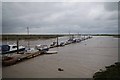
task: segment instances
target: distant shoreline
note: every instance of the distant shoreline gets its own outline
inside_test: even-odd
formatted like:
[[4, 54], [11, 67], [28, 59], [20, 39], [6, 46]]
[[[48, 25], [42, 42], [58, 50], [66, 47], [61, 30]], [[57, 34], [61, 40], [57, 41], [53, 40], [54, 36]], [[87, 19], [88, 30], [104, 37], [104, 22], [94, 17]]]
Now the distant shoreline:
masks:
[[2, 40], [18, 40], [16, 39], [23, 40], [28, 40], [31, 39], [29, 40], [42, 39], [47, 39], [59, 37], [64, 35], [20, 35], [22, 34], [18, 35], [14, 34], [15, 35], [2, 35]]
[[[64, 36], [69, 36], [69, 34], [49, 34], [51, 35], [47, 34], [48, 35], [42, 34], [44, 35], [34, 34], [27, 35], [21, 34], [5, 34], [1, 35], [0, 41], [1, 40], [18, 40], [16, 39], [22, 40], [26, 40], [31, 39], [29, 40], [42, 39], [47, 39], [59, 37]], [[116, 38], [120, 38], [120, 34], [91, 34], [91, 36], [112, 36]], [[79, 35], [77, 34], [70, 34], [71, 36], [75, 35]], [[83, 34], [81, 34], [86, 36], [90, 34]]]

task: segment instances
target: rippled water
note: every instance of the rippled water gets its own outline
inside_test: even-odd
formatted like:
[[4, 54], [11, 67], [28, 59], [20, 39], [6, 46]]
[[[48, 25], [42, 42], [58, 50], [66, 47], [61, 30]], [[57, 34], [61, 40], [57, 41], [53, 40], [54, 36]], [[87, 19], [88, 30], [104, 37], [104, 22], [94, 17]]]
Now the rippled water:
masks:
[[[85, 41], [83, 41], [79, 43], [67, 45], [66, 46], [52, 49], [50, 50], [54, 50], [58, 51], [58, 54], [45, 55], [39, 56], [36, 57], [19, 63], [11, 66], [5, 67], [3, 67], [3, 77], [6, 78], [91, 78], [95, 72], [99, 70], [100, 69], [104, 69], [104, 67], [109, 65], [113, 64], [118, 61], [118, 40], [117, 38], [109, 37], [94, 37], [91, 39], [89, 39]], [[49, 44], [56, 39], [50, 39], [48, 40], [36, 40], [30, 41], [30, 46], [33, 47], [37, 44]], [[27, 45], [27, 41], [22, 40], [21, 42], [20, 40], [20, 45], [24, 45], [25, 46]], [[65, 38], [60, 38], [59, 42], [60, 41], [64, 41], [68, 38], [67, 37]], [[59, 72], [57, 68], [61, 68], [65, 70], [60, 72]], [[9, 41], [9, 43], [13, 43], [16, 41]]]

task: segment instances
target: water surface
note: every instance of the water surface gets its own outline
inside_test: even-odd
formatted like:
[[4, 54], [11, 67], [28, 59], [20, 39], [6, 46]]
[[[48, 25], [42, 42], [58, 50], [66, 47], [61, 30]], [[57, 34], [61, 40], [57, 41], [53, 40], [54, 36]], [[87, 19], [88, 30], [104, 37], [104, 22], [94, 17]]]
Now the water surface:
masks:
[[[34, 58], [27, 60], [24, 61], [14, 65], [6, 67], [3, 67], [3, 77], [6, 78], [91, 78], [95, 72], [99, 70], [100, 69], [104, 69], [104, 67], [109, 65], [113, 64], [118, 61], [118, 38], [108, 37], [94, 37], [91, 39], [89, 39], [85, 41], [83, 41], [79, 43], [67, 45], [66, 46], [52, 49], [50, 50], [57, 50], [59, 54], [55, 54], [38, 56]], [[47, 40], [38, 40], [30, 41], [30, 46], [33, 47], [37, 44], [50, 44], [51, 42], [55, 40], [56, 39], [51, 39]], [[27, 41], [22, 40], [21, 42], [20, 40], [20, 45], [24, 45], [25, 46], [27, 45]], [[57, 68], [61, 68], [65, 70], [60, 72], [59, 72]], [[63, 41], [67, 39], [68, 38], [60, 38], [60, 41]], [[14, 43], [14, 41], [10, 41], [9, 43]]]

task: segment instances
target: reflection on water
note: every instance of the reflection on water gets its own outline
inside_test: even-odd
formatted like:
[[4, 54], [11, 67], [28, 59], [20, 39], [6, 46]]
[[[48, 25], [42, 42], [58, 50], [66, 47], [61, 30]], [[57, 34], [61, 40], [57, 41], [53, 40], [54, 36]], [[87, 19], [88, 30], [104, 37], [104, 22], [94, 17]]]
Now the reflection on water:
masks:
[[[58, 54], [46, 55], [39, 56], [14, 65], [6, 67], [3, 67], [3, 77], [8, 78], [6, 77], [16, 78], [14, 77], [21, 78], [58, 78], [62, 78], [60, 77], [67, 78], [91, 78], [94, 73], [100, 69], [103, 68], [108, 65], [112, 64], [117, 61], [118, 61], [118, 40], [117, 38], [109, 37], [94, 37], [91, 39], [89, 39], [85, 41], [83, 41], [79, 43], [67, 45], [66, 46], [52, 49], [50, 50], [57, 50], [58, 52]], [[33, 47], [38, 44], [48, 44], [48, 45], [56, 39], [50, 39], [48, 40], [34, 40], [30, 41], [30, 46]], [[21, 45], [27, 46], [27, 41], [21, 40], [20, 42], [20, 46]], [[66, 38], [60, 38], [59, 42], [60, 41], [64, 41], [67, 40], [67, 36]], [[56, 69], [61, 68], [65, 70], [61, 72], [60, 72]], [[9, 41], [9, 43], [13, 43], [16, 41]]]

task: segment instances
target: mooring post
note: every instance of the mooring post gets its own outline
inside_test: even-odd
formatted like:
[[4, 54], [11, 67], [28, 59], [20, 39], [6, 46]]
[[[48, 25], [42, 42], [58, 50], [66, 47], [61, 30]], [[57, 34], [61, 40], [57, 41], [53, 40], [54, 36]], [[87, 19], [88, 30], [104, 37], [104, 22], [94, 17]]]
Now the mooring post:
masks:
[[57, 36], [57, 47], [58, 45], [58, 34]]

